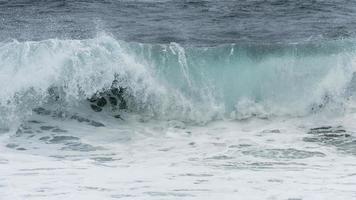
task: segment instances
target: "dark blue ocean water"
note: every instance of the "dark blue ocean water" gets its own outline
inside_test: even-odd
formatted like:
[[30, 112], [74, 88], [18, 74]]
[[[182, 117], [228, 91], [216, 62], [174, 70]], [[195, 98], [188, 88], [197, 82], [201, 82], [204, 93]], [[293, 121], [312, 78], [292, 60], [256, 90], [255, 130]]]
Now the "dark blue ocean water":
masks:
[[0, 0], [0, 42], [12, 38], [20, 40], [41, 40], [50, 38], [71, 39], [82, 39], [95, 37], [98, 32], [104, 31], [113, 35], [120, 40], [150, 43], [165, 43], [174, 42], [197, 46], [207, 46], [231, 43], [290, 43], [313, 40], [335, 39], [353, 37], [356, 31], [356, 1], [342, 0], [242, 0], [238, 1], [228, 0], [215, 1], [211, 0], [105, 0], [101, 1], [87, 0], [14, 0], [10, 1]]

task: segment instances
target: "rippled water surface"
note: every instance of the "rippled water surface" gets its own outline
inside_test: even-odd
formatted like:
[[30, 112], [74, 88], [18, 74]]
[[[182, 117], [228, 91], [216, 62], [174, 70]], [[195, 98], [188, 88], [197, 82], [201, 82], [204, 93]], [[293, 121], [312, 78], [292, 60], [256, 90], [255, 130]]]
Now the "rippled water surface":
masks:
[[297, 42], [305, 40], [319, 40], [323, 38], [340, 38], [351, 37], [355, 35], [356, 25], [354, 21], [356, 8], [356, 2], [345, 0], [306, 1], [272, 0], [235, 1], [227, 0], [220, 1], [204, 0], [184, 0], [180, 1], [162, 0], [116, 0], [94, 1], [57, 0], [45, 1], [19, 0], [9, 1], [2, 0], [0, 4], [0, 39], [15, 38], [25, 40], [39, 40], [56, 37], [63, 38], [93, 38], [99, 30], [104, 30], [113, 34], [122, 40], [150, 43], [163, 43], [176, 42], [189, 45], [217, 45], [227, 43], [240, 43]]

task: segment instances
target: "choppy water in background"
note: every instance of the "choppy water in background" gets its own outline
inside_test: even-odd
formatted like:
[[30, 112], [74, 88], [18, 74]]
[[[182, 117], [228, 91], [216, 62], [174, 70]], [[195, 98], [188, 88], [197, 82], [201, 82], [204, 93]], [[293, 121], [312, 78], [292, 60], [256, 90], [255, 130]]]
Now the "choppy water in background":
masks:
[[147, 1], [0, 1], [0, 199], [222, 199], [354, 199], [356, 195], [356, 143], [355, 108], [356, 76], [355, 3], [351, 1]]
[[335, 39], [355, 36], [356, 25], [354, 21], [356, 5], [355, 1], [341, 0], [310, 1], [274, 0], [233, 1], [227, 0], [218, 1], [204, 0], [184, 0], [180, 1], [160, 0], [128, 0], [82, 1], [67, 0], [59, 1], [55, 0], [39, 1], [24, 0], [6, 1], [2, 0], [1, 5], [0, 16], [1, 40], [12, 38], [23, 40], [41, 40], [49, 38], [71, 38], [76, 39], [91, 38], [95, 36], [98, 30], [104, 30], [113, 34], [120, 39], [127, 41], [132, 41], [148, 43], [163, 43], [176, 42], [189, 45], [216, 45], [230, 43], [248, 43], [252, 42], [261, 43], [276, 42], [280, 43], [291, 42], [298, 42], [306, 40]]

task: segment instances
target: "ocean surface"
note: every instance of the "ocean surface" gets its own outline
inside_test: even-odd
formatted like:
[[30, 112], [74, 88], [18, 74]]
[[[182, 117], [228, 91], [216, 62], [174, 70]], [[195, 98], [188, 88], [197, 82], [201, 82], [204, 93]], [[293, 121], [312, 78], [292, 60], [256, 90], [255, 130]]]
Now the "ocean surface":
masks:
[[166, 0], [66, 0], [8, 1], [0, 0], [0, 199], [8, 200], [67, 199], [132, 199], [139, 200], [232, 199], [307, 200], [324, 199], [337, 200], [356, 199], [356, 1], [340, 0], [242, 0], [238, 1]]

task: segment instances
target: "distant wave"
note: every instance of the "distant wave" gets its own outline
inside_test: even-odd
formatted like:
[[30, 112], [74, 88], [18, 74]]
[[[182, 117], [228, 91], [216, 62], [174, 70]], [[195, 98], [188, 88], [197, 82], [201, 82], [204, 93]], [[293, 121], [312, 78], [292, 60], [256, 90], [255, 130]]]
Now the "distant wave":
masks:
[[151, 44], [129, 43], [115, 39], [107, 34], [104, 34], [92, 39], [82, 40], [67, 40], [51, 39], [37, 42], [33, 41], [22, 42], [14, 41], [0, 43], [0, 109], [2, 121], [7, 121], [31, 114], [33, 109], [44, 105], [64, 109], [84, 105], [89, 111], [97, 101], [90, 102], [89, 99], [96, 95], [96, 98], [106, 97], [106, 102], [110, 101], [108, 92], [113, 88], [121, 88], [126, 92], [119, 98], [119, 102], [125, 102], [125, 106], [120, 108], [132, 113], [143, 114], [160, 119], [175, 119], [184, 121], [201, 122], [224, 118], [245, 119], [250, 117], [293, 116], [302, 116], [325, 110], [336, 111], [343, 111], [355, 92], [356, 43], [351, 40], [325, 42], [316, 44], [260, 45], [224, 45], [207, 48], [184, 47], [176, 43], [166, 44]]

